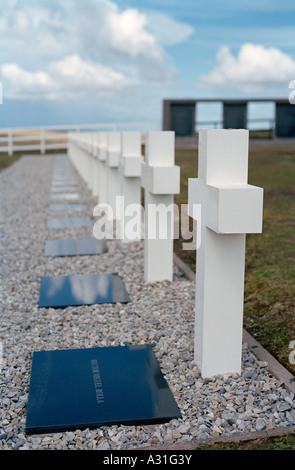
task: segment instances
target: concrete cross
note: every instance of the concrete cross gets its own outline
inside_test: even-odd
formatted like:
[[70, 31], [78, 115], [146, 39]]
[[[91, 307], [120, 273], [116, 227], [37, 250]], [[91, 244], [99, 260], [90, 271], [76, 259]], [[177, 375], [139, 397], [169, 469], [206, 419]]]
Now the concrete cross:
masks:
[[121, 181], [119, 169], [121, 154], [121, 132], [107, 132], [107, 153], [106, 157], [107, 171], [107, 204], [111, 207], [113, 216], [115, 217], [116, 211], [116, 198], [120, 196], [121, 188]]
[[99, 141], [99, 133], [94, 131], [93, 136], [93, 140], [92, 153], [94, 162], [93, 169], [93, 191], [92, 189], [93, 196], [97, 197], [98, 202], [99, 200], [99, 182], [101, 166], [101, 163], [98, 158], [99, 149], [98, 145]]
[[96, 139], [97, 145], [97, 156], [99, 163], [98, 187], [98, 200], [99, 204], [107, 204], [107, 167], [106, 163], [107, 155], [107, 132], [98, 132]]
[[189, 215], [193, 216], [193, 205], [201, 204], [201, 241], [197, 250], [195, 328], [195, 361], [199, 368], [203, 377], [209, 377], [221, 374], [241, 372], [244, 286], [245, 248], [246, 233], [261, 233], [263, 214], [263, 189], [248, 185], [248, 152], [249, 134], [247, 130], [202, 130], [199, 135], [199, 150], [198, 179], [189, 179]]
[[[121, 223], [120, 226], [120, 238], [124, 241], [138, 240], [142, 238], [141, 233], [141, 168], [143, 158], [141, 154], [141, 132], [122, 132], [121, 137], [121, 158], [120, 163], [121, 187], [121, 213], [119, 218]], [[129, 226], [131, 221], [134, 216], [134, 210], [139, 211], [138, 223], [139, 227], [135, 233], [130, 233]]]
[[[146, 143], [146, 156], [145, 161], [142, 166], [142, 185], [145, 189], [145, 230], [144, 263], [144, 273], [146, 282], [154, 282], [166, 280], [173, 281], [173, 244], [174, 238], [173, 234], [174, 216], [174, 195], [180, 192], [180, 168], [174, 165], [175, 157], [175, 136], [174, 132], [168, 131], [148, 132]], [[168, 217], [172, 218], [168, 224]]]

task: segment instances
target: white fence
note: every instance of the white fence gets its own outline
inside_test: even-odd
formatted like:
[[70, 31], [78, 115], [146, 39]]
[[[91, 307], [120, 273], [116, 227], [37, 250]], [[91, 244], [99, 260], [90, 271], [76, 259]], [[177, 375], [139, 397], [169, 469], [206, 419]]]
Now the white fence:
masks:
[[158, 130], [159, 124], [155, 122], [138, 122], [136, 123], [120, 123], [98, 124], [83, 124], [39, 127], [0, 129], [0, 154], [4, 153], [10, 156], [17, 153], [24, 152], [38, 152], [44, 154], [49, 151], [66, 151], [68, 147], [68, 134], [73, 132], [96, 131], [140, 131], [144, 132], [152, 130]]

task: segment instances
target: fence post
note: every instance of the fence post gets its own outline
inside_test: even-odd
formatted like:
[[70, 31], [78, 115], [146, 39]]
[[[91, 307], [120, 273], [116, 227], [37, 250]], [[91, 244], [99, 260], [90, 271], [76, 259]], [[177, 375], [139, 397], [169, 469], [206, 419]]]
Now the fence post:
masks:
[[45, 130], [42, 128], [40, 128], [40, 151], [43, 156], [46, 152], [45, 135]]
[[9, 156], [13, 156], [13, 133], [11, 129], [9, 129], [8, 132], [8, 154]]

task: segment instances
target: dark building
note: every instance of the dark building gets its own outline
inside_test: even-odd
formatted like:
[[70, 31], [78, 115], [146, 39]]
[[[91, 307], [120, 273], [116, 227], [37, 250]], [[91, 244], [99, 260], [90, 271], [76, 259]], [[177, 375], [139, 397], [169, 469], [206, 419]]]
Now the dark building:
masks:
[[295, 137], [295, 105], [290, 104], [289, 100], [279, 99], [248, 99], [244, 100], [232, 99], [225, 100], [211, 99], [201, 99], [197, 100], [185, 99], [178, 99], [174, 100], [164, 100], [163, 107], [163, 130], [171, 130], [175, 131], [176, 138], [196, 139], [196, 135], [197, 107], [198, 103], [222, 103], [223, 109], [223, 113], [221, 127], [225, 129], [229, 128], [248, 129], [248, 104], [254, 102], [267, 102], [275, 104], [275, 114], [273, 136], [278, 137]]

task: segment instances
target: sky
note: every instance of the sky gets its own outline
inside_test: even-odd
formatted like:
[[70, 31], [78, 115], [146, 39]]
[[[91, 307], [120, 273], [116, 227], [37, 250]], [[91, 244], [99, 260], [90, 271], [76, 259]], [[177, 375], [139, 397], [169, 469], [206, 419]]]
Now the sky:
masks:
[[[0, 0], [0, 82], [2, 86], [3, 102], [0, 106], [0, 128], [120, 122], [155, 122], [162, 126], [163, 99], [260, 98], [288, 98], [290, 81], [295, 80], [295, 3], [291, 0], [229, 0], [225, 2], [218, 0]], [[198, 121], [212, 116], [217, 120], [221, 112], [220, 105], [198, 106]], [[273, 111], [269, 105], [252, 105], [249, 116], [264, 117]]]

